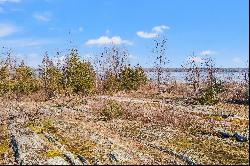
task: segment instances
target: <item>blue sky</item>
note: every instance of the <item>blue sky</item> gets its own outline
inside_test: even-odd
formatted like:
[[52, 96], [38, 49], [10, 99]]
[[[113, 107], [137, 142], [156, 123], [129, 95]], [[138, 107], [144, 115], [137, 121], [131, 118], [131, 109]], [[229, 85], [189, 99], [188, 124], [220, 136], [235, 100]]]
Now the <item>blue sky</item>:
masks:
[[168, 38], [168, 56], [170, 67], [180, 67], [194, 51], [198, 62], [206, 53], [214, 58], [218, 67], [242, 67], [246, 66], [249, 55], [249, 4], [248, 0], [142, 0], [35, 0], [0, 0], [0, 46], [7, 46], [12, 48], [15, 55], [18, 59], [23, 59], [30, 65], [35, 66], [41, 62], [42, 54], [47, 50], [52, 58], [58, 50], [65, 51], [69, 46], [72, 40], [72, 45], [77, 47], [82, 57], [87, 59], [91, 58], [100, 51], [106, 44], [111, 42], [117, 45], [128, 48], [131, 55], [130, 62], [134, 65], [139, 62], [144, 67], [152, 67], [153, 55], [152, 57], [153, 40], [156, 35], [163, 34]]

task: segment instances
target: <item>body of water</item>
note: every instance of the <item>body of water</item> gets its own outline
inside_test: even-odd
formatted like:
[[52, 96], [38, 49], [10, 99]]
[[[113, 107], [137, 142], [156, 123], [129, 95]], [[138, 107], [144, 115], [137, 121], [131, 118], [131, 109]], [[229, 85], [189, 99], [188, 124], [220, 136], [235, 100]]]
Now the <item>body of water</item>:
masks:
[[[221, 80], [223, 81], [230, 82], [239, 82], [244, 81], [245, 77], [245, 72], [240, 71], [238, 72], [220, 72], [216, 73], [216, 77]], [[162, 78], [170, 81], [174, 81], [176, 80], [178, 82], [185, 82], [185, 77], [187, 76], [187, 72], [164, 72]], [[155, 73], [151, 71], [147, 71], [146, 73], [147, 77], [151, 80], [156, 80], [157, 78], [156, 74]], [[204, 78], [207, 75], [204, 73], [202, 73], [201, 76], [202, 77]]]

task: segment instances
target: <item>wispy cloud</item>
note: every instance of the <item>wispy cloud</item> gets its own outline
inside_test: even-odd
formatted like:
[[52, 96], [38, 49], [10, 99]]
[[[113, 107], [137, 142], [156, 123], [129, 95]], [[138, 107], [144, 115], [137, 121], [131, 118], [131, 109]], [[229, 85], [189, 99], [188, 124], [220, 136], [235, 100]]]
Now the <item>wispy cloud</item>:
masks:
[[130, 45], [134, 44], [132, 42], [127, 40], [123, 40], [120, 36], [115, 36], [110, 38], [107, 36], [101, 36], [100, 38], [96, 39], [91, 39], [86, 42], [86, 45], [108, 45], [112, 44], [116, 45], [120, 45], [125, 44]]
[[169, 30], [170, 28], [170, 27], [163, 25], [159, 26], [155, 26], [154, 28], [152, 28], [153, 33], [154, 32], [162, 33], [164, 30]]
[[157, 33], [150, 33], [142, 31], [140, 31], [136, 33], [138, 34], [137, 35], [142, 38], [156, 38], [160, 35]]
[[207, 55], [213, 55], [217, 53], [217, 52], [210, 50], [204, 50], [200, 52], [200, 55], [204, 56]]
[[0, 37], [3, 37], [8, 36], [21, 30], [20, 29], [20, 28], [15, 26], [15, 25], [10, 24], [6, 24], [2, 23], [2, 25], [0, 22]]
[[43, 22], [49, 22], [51, 19], [51, 13], [49, 12], [43, 12], [41, 13], [34, 13], [33, 16], [36, 20]]
[[157, 26], [153, 27], [151, 32], [138, 31], [137, 33], [137, 37], [138, 36], [142, 38], [150, 39], [151, 38], [155, 38], [159, 37], [160, 33], [163, 33], [165, 29], [166, 30], [169, 30], [170, 28], [170, 27], [163, 25], [159, 25], [161, 26]]

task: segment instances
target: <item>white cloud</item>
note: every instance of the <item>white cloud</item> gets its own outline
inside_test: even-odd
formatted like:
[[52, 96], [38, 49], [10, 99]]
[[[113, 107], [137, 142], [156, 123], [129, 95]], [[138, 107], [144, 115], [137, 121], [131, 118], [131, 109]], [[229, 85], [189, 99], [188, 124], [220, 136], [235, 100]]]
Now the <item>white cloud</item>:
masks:
[[0, 3], [12, 2], [15, 3], [21, 2], [21, 0], [0, 0]]
[[188, 56], [187, 61], [190, 62], [195, 61], [193, 62], [201, 63], [205, 61], [200, 57], [189, 57]]
[[156, 38], [160, 35], [159, 34], [155, 33], [148, 33], [146, 32], [141, 31], [137, 32], [137, 35], [142, 38]]
[[13, 25], [9, 24], [1, 24], [0, 22], [0, 37], [3, 37], [8, 36], [21, 30], [20, 29], [20, 28], [17, 27]]
[[51, 19], [51, 13], [49, 12], [45, 12], [41, 13], [37, 13], [33, 14], [33, 17], [37, 20], [43, 22], [49, 22]]
[[212, 55], [216, 54], [216, 52], [211, 50], [204, 50], [200, 52], [200, 55], [204, 56], [207, 55]]
[[110, 38], [107, 36], [101, 36], [100, 38], [96, 39], [91, 39], [86, 42], [86, 45], [107, 45], [111, 44], [118, 45], [125, 44], [130, 45], [134, 44], [132, 42], [127, 40], [123, 40], [120, 36], [115, 36]]
[[142, 38], [150, 39], [151, 38], [155, 38], [159, 37], [160, 33], [161, 33], [165, 32], [163, 31], [166, 30], [170, 29], [170, 27], [163, 25], [159, 25], [161, 26], [157, 26], [153, 27], [151, 32], [138, 31], [137, 33], [137, 37], [138, 36]]
[[154, 26], [156, 27], [152, 28], [152, 31], [159, 33], [161, 33], [165, 30], [169, 30], [170, 28], [170, 27], [163, 25], [159, 26]]

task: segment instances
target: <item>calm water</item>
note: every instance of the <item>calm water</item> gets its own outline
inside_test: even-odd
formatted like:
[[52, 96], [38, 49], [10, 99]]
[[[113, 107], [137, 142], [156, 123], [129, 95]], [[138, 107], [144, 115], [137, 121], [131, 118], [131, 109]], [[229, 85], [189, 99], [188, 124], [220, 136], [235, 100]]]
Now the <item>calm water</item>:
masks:
[[[216, 73], [216, 77], [224, 81], [229, 81], [240, 82], [244, 80], [244, 72], [218, 72], [220, 73]], [[185, 72], [172, 72], [166, 73], [166, 71], [163, 75], [163, 78], [167, 76], [168, 76], [169, 80], [172, 81], [176, 80], [178, 82], [185, 82], [185, 77], [187, 73]], [[157, 77], [156, 77], [154, 72], [146, 72], [147, 75], [149, 79], [154, 80], [156, 80]], [[205, 74], [205, 73], [203, 73], [202, 75], [204, 78]]]

